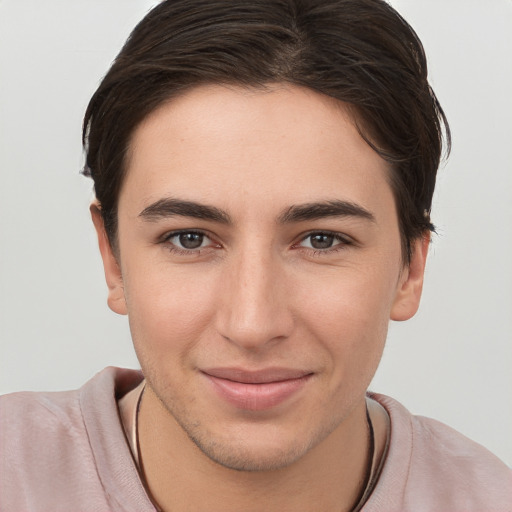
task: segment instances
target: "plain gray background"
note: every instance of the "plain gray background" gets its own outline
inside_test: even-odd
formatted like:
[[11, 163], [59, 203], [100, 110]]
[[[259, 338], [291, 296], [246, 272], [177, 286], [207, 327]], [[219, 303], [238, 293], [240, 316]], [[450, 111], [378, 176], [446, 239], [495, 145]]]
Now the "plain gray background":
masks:
[[[92, 195], [92, 183], [78, 174], [83, 163], [80, 141], [81, 118], [91, 95], [134, 24], [157, 2], [145, 0], [0, 0], [0, 393], [21, 390], [57, 390], [77, 387], [106, 365], [137, 367], [125, 318], [111, 313], [106, 306], [106, 288], [87, 207]], [[388, 344], [372, 389], [396, 397], [413, 412], [437, 418], [490, 448], [510, 465], [512, 461], [512, 409], [509, 396], [512, 389], [512, 6], [511, 0], [395, 0], [391, 2], [416, 29], [425, 46], [430, 64], [431, 82], [450, 120], [453, 133], [453, 152], [447, 164], [441, 167], [432, 216], [438, 228], [430, 253], [421, 312], [410, 322], [391, 325]]]

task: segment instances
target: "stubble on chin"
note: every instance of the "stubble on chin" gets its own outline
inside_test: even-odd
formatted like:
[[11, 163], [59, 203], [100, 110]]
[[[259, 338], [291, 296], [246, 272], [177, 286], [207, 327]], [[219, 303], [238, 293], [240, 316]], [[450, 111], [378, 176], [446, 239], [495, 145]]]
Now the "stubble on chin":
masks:
[[164, 400], [155, 392], [160, 403], [171, 420], [193, 445], [194, 449], [198, 451], [201, 457], [205, 457], [211, 462], [227, 469], [242, 472], [260, 472], [277, 471], [288, 467], [297, 462], [316, 446], [326, 439], [339, 425], [341, 420], [334, 418], [327, 424], [319, 424], [307, 433], [291, 432], [280, 442], [278, 448], [272, 440], [279, 426], [270, 424], [261, 425], [261, 430], [258, 435], [259, 440], [255, 442], [253, 428], [244, 429], [243, 425], [237, 427], [236, 434], [224, 435], [214, 432], [200, 419], [192, 417], [187, 407], [180, 406], [171, 400]]

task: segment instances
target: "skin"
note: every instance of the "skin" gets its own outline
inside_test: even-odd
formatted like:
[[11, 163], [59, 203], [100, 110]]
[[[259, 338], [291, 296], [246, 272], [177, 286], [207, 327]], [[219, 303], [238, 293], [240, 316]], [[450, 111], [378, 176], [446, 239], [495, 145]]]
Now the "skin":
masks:
[[[397, 214], [389, 181], [389, 165], [363, 141], [344, 105], [311, 91], [292, 86], [277, 85], [264, 91], [201, 85], [154, 111], [135, 131], [128, 156], [126, 177], [119, 198], [118, 252], [113, 252], [104, 230], [97, 203], [91, 206], [104, 264], [111, 310], [128, 315], [134, 344], [147, 384], [138, 420], [142, 463], [149, 492], [164, 510], [324, 510], [351, 510], [364, 483], [368, 454], [365, 393], [381, 358], [390, 319], [406, 320], [416, 313], [420, 298], [429, 237], [413, 241], [413, 258], [406, 268], [403, 263]], [[229, 367], [249, 371], [282, 367], [307, 373], [303, 386], [279, 404], [258, 410], [235, 406], [218, 393], [207, 374], [210, 369]], [[188, 239], [201, 245], [199, 249], [184, 248], [178, 232], [189, 232]], [[336, 205], [329, 215], [326, 205]], [[377, 437], [385, 435], [378, 426]]]

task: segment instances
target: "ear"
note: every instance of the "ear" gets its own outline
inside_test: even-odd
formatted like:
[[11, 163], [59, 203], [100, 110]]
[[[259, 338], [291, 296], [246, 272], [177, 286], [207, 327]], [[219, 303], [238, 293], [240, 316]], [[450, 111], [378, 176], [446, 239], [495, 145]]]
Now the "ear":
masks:
[[430, 234], [426, 234], [412, 242], [412, 252], [410, 264], [406, 267], [403, 270], [392, 307], [390, 315], [391, 320], [400, 321], [408, 320], [417, 312], [420, 302], [423, 284], [426, 261], [430, 240]]
[[101, 215], [101, 208], [98, 201], [93, 201], [90, 206], [91, 217], [97, 233], [99, 248], [103, 262], [105, 277], [108, 288], [108, 298], [107, 303], [111, 310], [122, 315], [127, 315], [127, 310], [121, 269], [112, 248], [105, 230], [103, 219]]

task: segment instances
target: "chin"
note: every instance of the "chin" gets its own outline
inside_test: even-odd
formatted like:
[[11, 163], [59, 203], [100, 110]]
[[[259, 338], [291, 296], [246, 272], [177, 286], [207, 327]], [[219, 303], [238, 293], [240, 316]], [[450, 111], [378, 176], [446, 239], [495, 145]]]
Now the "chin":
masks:
[[320, 424], [302, 428], [295, 423], [287, 426], [277, 425], [271, 421], [257, 424], [242, 424], [232, 428], [207, 429], [203, 428], [200, 422], [183, 422], [175, 417], [178, 423], [188, 437], [200, 451], [213, 462], [225, 468], [236, 471], [253, 472], [275, 471], [291, 466], [302, 458], [331, 434], [336, 427], [336, 422], [332, 421], [325, 425]]
[[219, 441], [209, 436], [193, 436], [189, 434], [191, 440], [205, 456], [218, 465], [231, 470], [245, 472], [256, 472], [275, 471], [288, 467], [304, 456], [309, 451], [310, 445], [301, 446], [296, 441], [285, 448], [281, 442], [278, 449], [275, 443], [263, 443], [257, 444], [253, 442], [240, 440], [236, 443], [233, 438]]

